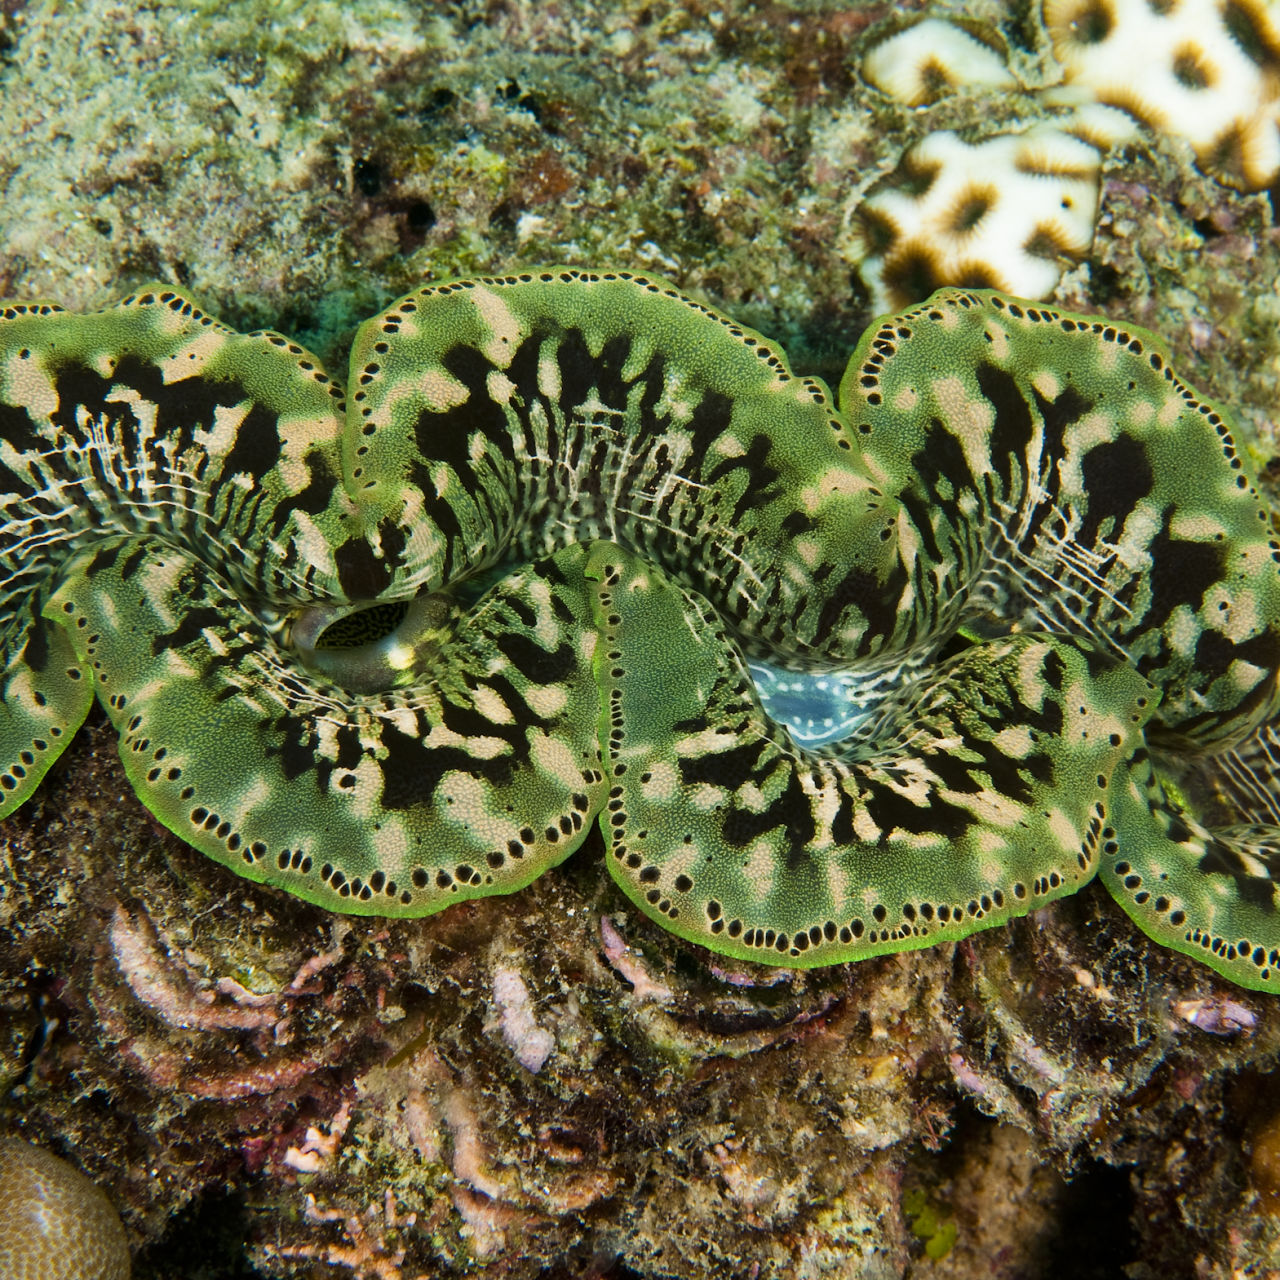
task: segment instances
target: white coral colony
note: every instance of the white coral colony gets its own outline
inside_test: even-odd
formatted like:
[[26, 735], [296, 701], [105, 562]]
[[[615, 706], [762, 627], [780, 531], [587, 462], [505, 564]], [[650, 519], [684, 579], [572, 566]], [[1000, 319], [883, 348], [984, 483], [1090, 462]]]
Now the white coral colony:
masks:
[[860, 210], [866, 256], [859, 267], [878, 311], [888, 311], [924, 296], [943, 283], [1002, 288], [1033, 299], [1051, 294], [1061, 274], [1061, 259], [1084, 255], [1091, 243], [1097, 210], [1100, 156], [1093, 147], [1059, 130], [1040, 125], [1020, 135], [1005, 134], [970, 145], [948, 130], [931, 133], [908, 151], [893, 184], [864, 201]]
[[1248, 190], [1266, 188], [1280, 173], [1280, 37], [1273, 10], [1258, 0], [1044, 0], [1044, 17], [1056, 57], [1063, 66], [1066, 86], [1101, 102], [1121, 107], [1156, 130], [1188, 140], [1202, 167]]
[[927, 19], [900, 31], [872, 48], [863, 60], [862, 73], [869, 82], [889, 96], [910, 106], [924, 105], [934, 100], [943, 88], [978, 87], [997, 89], [1015, 87], [1016, 81], [997, 52], [952, 23], [937, 19]]

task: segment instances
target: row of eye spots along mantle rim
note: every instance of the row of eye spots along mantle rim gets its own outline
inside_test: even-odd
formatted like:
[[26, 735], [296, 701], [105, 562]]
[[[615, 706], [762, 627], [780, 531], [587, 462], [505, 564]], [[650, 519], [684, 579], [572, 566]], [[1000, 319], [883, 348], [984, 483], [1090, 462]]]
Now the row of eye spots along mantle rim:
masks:
[[[732, 326], [732, 322], [720, 320], [720, 323], [724, 325], [732, 331], [740, 334], [742, 331], [736, 329], [736, 326]], [[1046, 310], [1043, 314], [1045, 319], [1061, 319], [1055, 315], [1057, 314]], [[1115, 341], [1114, 337], [1110, 336], [1116, 331], [1112, 330], [1104, 330], [1103, 332], [1107, 334], [1108, 340]], [[221, 828], [222, 824], [220, 821], [216, 826], [215, 830]], [[1032, 319], [1037, 318], [1037, 314], [1033, 310], [1032, 315]], [[493, 282], [488, 282], [494, 284], [501, 284], [506, 282], [498, 281]], [[777, 357], [770, 357], [776, 361]], [[204, 821], [208, 822], [208, 815]], [[968, 295], [972, 297], [976, 297], [976, 295]], [[1099, 327], [1094, 325], [1095, 330]], [[709, 314], [704, 311], [703, 314]]]

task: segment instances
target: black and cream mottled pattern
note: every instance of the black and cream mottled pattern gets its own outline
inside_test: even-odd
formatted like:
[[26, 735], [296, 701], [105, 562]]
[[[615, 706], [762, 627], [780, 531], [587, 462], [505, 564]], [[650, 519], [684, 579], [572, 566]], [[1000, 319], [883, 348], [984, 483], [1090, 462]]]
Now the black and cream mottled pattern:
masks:
[[[183, 839], [239, 872], [338, 910], [414, 916], [478, 895], [515, 891], [574, 850], [598, 820], [613, 876], [639, 908], [675, 933], [730, 955], [801, 965], [824, 964], [966, 936], [1101, 877], [1144, 930], [1251, 987], [1280, 983], [1275, 802], [1211, 814], [1195, 799], [1271, 793], [1280, 657], [1280, 547], [1221, 410], [1186, 387], [1151, 334], [981, 291], [950, 290], [871, 328], [852, 356], [838, 407], [821, 381], [797, 377], [767, 341], [652, 278], [556, 269], [423, 288], [360, 329], [347, 398], [306, 352], [277, 335], [231, 333], [177, 293], [150, 289], [92, 316], [23, 304], [0, 310], [0, 630], [4, 646], [0, 814], [27, 799], [98, 695], [118, 728], [126, 771], [143, 802]], [[856, 733], [807, 747], [770, 713], [748, 663], [765, 663], [820, 701], [829, 676], [860, 705]]]

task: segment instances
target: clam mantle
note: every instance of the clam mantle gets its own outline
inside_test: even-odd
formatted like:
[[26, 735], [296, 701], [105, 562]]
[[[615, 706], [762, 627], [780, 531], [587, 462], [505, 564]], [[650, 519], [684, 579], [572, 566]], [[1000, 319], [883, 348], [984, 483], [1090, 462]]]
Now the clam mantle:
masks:
[[467, 898], [515, 892], [574, 851], [598, 821], [611, 874], [639, 909], [678, 935], [734, 957], [811, 967], [963, 937], [1078, 889], [1096, 874], [1149, 935], [1258, 990], [1280, 986], [1275, 720], [1280, 699], [1280, 542], [1233, 440], [1229, 415], [1181, 382], [1152, 334], [983, 291], [949, 290], [874, 325], [856, 347], [836, 400], [761, 337], [650, 277], [558, 269], [427, 286], [360, 328], [347, 395], [303, 349], [274, 333], [235, 334], [177, 292], [153, 287], [93, 315], [32, 303], [0, 308], [0, 629], [4, 650], [0, 817], [26, 801], [98, 697], [118, 730], [125, 769], [142, 802], [182, 839], [236, 871], [337, 911], [420, 916]]

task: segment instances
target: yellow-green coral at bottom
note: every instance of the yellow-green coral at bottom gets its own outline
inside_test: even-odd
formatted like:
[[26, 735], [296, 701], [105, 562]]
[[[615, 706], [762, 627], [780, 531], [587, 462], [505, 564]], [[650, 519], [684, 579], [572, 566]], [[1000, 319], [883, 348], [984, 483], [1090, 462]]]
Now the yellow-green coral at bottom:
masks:
[[129, 1280], [130, 1257], [125, 1233], [119, 1217], [106, 1195], [79, 1171], [46, 1150], [17, 1139], [0, 1139], [0, 1275], [7, 1280]]
[[947, 1256], [958, 1238], [958, 1228], [955, 1219], [933, 1204], [924, 1190], [918, 1187], [904, 1192], [902, 1202], [904, 1214], [909, 1218], [911, 1232], [924, 1242], [924, 1251], [931, 1260], [938, 1261]]

